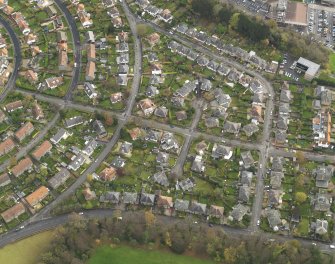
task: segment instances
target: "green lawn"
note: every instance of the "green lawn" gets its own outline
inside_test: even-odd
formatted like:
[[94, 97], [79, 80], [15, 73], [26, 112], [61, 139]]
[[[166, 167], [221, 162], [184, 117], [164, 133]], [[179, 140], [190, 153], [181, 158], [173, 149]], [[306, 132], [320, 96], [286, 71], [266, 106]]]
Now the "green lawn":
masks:
[[6, 246], [0, 250], [0, 257], [1, 263], [22, 264], [30, 264], [37, 263], [40, 255], [46, 251], [51, 241], [53, 236], [52, 231], [48, 231], [33, 236], [10, 245]]
[[330, 69], [334, 74], [335, 72], [335, 53], [331, 53], [329, 57], [329, 61]]
[[106, 246], [98, 248], [93, 257], [89, 260], [88, 264], [111, 264], [109, 263], [118, 264], [181, 264], [213, 264], [214, 262], [208, 260], [198, 259], [192, 257], [179, 255], [158, 251], [148, 251], [140, 249], [136, 249], [124, 246], [113, 248]]

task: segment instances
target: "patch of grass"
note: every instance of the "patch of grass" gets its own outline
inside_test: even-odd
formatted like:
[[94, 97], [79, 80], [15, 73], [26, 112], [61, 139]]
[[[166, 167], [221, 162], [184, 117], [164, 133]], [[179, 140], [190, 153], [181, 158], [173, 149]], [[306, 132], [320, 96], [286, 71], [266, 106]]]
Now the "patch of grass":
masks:
[[93, 256], [88, 262], [88, 264], [108, 264], [112, 262], [114, 264], [134, 263], [139, 264], [209, 264], [214, 262], [208, 260], [198, 259], [192, 257], [180, 255], [158, 251], [149, 251], [141, 249], [137, 249], [124, 246], [114, 248], [106, 246], [98, 248]]
[[329, 57], [329, 63], [330, 69], [334, 74], [335, 72], [335, 53], [331, 53]]
[[53, 231], [48, 231], [33, 236], [10, 245], [6, 246], [0, 250], [0, 257], [1, 263], [22, 264], [28, 264], [37, 263], [39, 258], [42, 253], [46, 251], [49, 245], [52, 240], [53, 235]]

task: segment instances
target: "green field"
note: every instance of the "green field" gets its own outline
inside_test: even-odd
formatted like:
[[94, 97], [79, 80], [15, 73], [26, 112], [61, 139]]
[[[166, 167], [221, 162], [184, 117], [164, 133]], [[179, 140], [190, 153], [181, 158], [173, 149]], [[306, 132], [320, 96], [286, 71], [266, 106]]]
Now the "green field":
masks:
[[329, 57], [329, 66], [332, 73], [335, 73], [335, 53], [331, 53]]
[[39, 234], [9, 245], [1, 249], [0, 250], [0, 263], [21, 264], [30, 264], [37, 263], [39, 256], [47, 250], [50, 243], [52, 239], [52, 231], [47, 231], [49, 232], [44, 232]]
[[98, 248], [93, 256], [89, 261], [88, 264], [213, 264], [214, 262], [207, 260], [199, 259], [187, 256], [177, 255], [176, 254], [158, 251], [148, 251], [140, 249], [136, 249], [124, 246], [119, 246], [114, 248], [106, 246]]

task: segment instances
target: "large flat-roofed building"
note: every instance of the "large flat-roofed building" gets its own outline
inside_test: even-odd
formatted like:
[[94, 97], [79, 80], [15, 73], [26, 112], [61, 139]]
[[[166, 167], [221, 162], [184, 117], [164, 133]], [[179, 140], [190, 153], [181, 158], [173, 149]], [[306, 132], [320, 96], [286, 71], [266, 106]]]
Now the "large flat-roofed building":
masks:
[[320, 65], [313, 62], [307, 59], [300, 57], [298, 61], [297, 60], [296, 68], [304, 72], [305, 74], [304, 78], [308, 80], [312, 80], [318, 73], [320, 68]]
[[307, 27], [308, 22], [307, 18], [308, 10], [308, 5], [304, 3], [296, 2], [292, 2], [285, 0], [281, 0], [278, 2], [277, 9], [277, 21], [281, 23], [295, 26], [300, 27]]

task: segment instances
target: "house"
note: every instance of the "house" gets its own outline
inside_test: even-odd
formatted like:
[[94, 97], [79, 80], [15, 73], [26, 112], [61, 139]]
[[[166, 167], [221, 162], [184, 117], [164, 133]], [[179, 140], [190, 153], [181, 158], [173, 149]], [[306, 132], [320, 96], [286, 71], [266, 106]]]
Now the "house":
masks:
[[5, 122], [6, 117], [5, 113], [0, 109], [0, 122], [1, 124], [4, 120]]
[[319, 211], [326, 212], [330, 210], [330, 206], [331, 206], [330, 202], [328, 198], [325, 194], [322, 194], [318, 193], [315, 198], [314, 201], [314, 210]]
[[143, 9], [149, 5], [150, 4], [149, 0], [136, 0], [135, 3], [141, 7]]
[[174, 207], [176, 211], [187, 212], [189, 208], [189, 201], [186, 200], [176, 199], [174, 205]]
[[52, 144], [47, 140], [46, 140], [32, 153], [32, 157], [36, 160], [38, 161], [44, 156], [48, 153], [50, 153], [50, 152], [52, 148]]
[[260, 121], [260, 123], [264, 122], [262, 115], [263, 115], [262, 112], [262, 106], [258, 105], [252, 105], [252, 107], [248, 114], [249, 114], [252, 120], [252, 122], [256, 123], [257, 125]]
[[85, 142], [85, 146], [83, 150], [82, 149], [82, 153], [88, 156], [91, 156], [94, 152], [95, 150], [98, 146], [98, 144], [96, 140], [95, 139], [91, 139], [91, 140]]
[[128, 32], [121, 31], [123, 32], [119, 32], [117, 38], [118, 38], [118, 42], [128, 42], [129, 38]]
[[239, 189], [238, 200], [242, 202], [247, 203], [249, 202], [250, 194], [250, 187], [246, 185], [241, 185]]
[[60, 43], [67, 43], [68, 40], [66, 32], [62, 31], [57, 31], [57, 42]]
[[120, 73], [117, 77], [117, 84], [121, 86], [127, 86], [128, 82], [128, 78], [127, 75], [120, 75]]
[[67, 52], [64, 50], [60, 50], [58, 54], [58, 69], [61, 71], [65, 71], [67, 70], [68, 58]]
[[93, 31], [87, 31], [85, 34], [85, 38], [87, 43], [92, 44], [96, 43], [95, 42], [95, 36]]
[[315, 78], [318, 73], [320, 69], [320, 65], [313, 62], [304, 58], [300, 57], [297, 62], [296, 65], [296, 69], [298, 69], [305, 73], [304, 78], [311, 81], [314, 77]]
[[281, 182], [284, 177], [284, 173], [282, 172], [271, 171], [270, 178], [270, 184], [273, 189], [280, 189], [281, 187]]
[[320, 111], [317, 115], [317, 116], [313, 118], [312, 122], [313, 126], [314, 140], [316, 144], [320, 147], [327, 148], [329, 145], [331, 141], [331, 129], [332, 125], [331, 120], [331, 115], [329, 111], [328, 112]]
[[279, 115], [277, 120], [276, 125], [279, 130], [287, 130], [288, 128], [288, 117], [286, 116]]
[[219, 119], [215, 117], [209, 117], [205, 119], [205, 125], [208, 129], [209, 128], [219, 127]]
[[111, 18], [115, 18], [120, 16], [120, 13], [117, 7], [113, 6], [115, 7], [112, 7], [108, 9], [107, 8], [107, 13]]
[[149, 63], [156, 62], [159, 60], [157, 54], [154, 52], [150, 52], [147, 56]]
[[96, 59], [96, 53], [95, 44], [87, 44], [86, 48], [87, 46], [86, 52], [87, 50], [87, 60], [90, 61], [95, 61]]
[[164, 106], [159, 106], [161, 107], [157, 107], [154, 112], [154, 115], [158, 117], [165, 118], [168, 116], [168, 109]]
[[231, 213], [231, 216], [232, 220], [240, 222], [243, 218], [248, 212], [249, 211], [249, 207], [246, 206], [241, 204], [237, 204], [237, 205], [233, 207], [233, 209]]
[[206, 204], [204, 204], [194, 201], [193, 200], [190, 204], [189, 209], [190, 212], [194, 214], [202, 215], [206, 215]]
[[291, 97], [291, 92], [290, 90], [282, 89], [281, 92], [280, 97], [280, 101], [283, 102], [288, 103], [290, 102], [292, 98]]
[[229, 121], [226, 121], [224, 124], [223, 129], [225, 132], [234, 134], [238, 134], [241, 127], [241, 123], [237, 123]]
[[0, 187], [3, 187], [11, 183], [11, 180], [8, 174], [9, 173], [2, 173], [0, 176]]
[[95, 78], [96, 67], [95, 62], [91, 61], [89, 61], [86, 66], [85, 76], [85, 80], [88, 81], [93, 81]]
[[1, 216], [6, 223], [8, 223], [12, 221], [13, 219], [17, 218], [21, 215], [25, 213], [25, 206], [20, 202], [19, 202], [12, 207], [8, 209], [2, 213], [1, 212]]
[[72, 171], [77, 171], [84, 163], [85, 162], [85, 158], [82, 154], [78, 154], [71, 162], [67, 167], [69, 169], [74, 170]]
[[327, 234], [328, 232], [328, 222], [327, 220], [323, 220], [317, 219], [316, 222], [315, 233], [322, 236], [323, 235]]
[[204, 154], [206, 150], [208, 150], [209, 145], [204, 141], [200, 141], [202, 142], [197, 143], [195, 148], [196, 152], [200, 155], [203, 155]]
[[209, 215], [212, 217], [219, 218], [223, 218], [224, 214], [224, 207], [213, 205], [211, 205], [209, 211]]
[[180, 151], [179, 150], [179, 144], [175, 137], [174, 138], [174, 134], [169, 132], [164, 132], [160, 142], [161, 143], [161, 147], [162, 149], [167, 151], [168, 150], [172, 150], [176, 152]]
[[71, 173], [65, 168], [63, 168], [51, 178], [48, 181], [49, 186], [53, 189], [56, 189], [67, 181], [71, 176]]
[[151, 5], [149, 5], [145, 7], [144, 10], [145, 11], [152, 16], [155, 17], [163, 11], [162, 9], [155, 7], [157, 6]]
[[38, 80], [38, 74], [32, 70], [27, 70], [25, 74], [25, 78], [28, 80], [30, 84], [35, 84]]
[[289, 115], [290, 111], [290, 107], [288, 103], [280, 102], [279, 107], [279, 114], [282, 115]]
[[277, 190], [271, 189], [270, 191], [269, 189], [268, 196], [268, 205], [271, 206], [277, 206], [282, 204], [282, 196], [283, 194], [281, 190]]
[[118, 67], [118, 74], [121, 75], [128, 75], [129, 71], [129, 66], [126, 64], [119, 64]]
[[65, 120], [65, 124], [66, 128], [69, 128], [82, 124], [84, 121], [82, 116], [76, 116], [66, 119]]
[[28, 45], [30, 45], [34, 44], [37, 40], [37, 36], [31, 33], [29, 33], [29, 34], [25, 36], [25, 40]]
[[118, 204], [120, 201], [120, 192], [108, 192], [104, 194], [100, 196], [100, 197], [99, 201], [102, 202], [108, 202], [114, 204]]
[[109, 8], [114, 6], [116, 4], [116, 0], [102, 0], [102, 3], [105, 8]]
[[164, 9], [159, 15], [159, 19], [167, 23], [170, 23], [172, 21], [173, 17], [170, 10], [168, 9]]
[[119, 42], [121, 43], [116, 44], [116, 52], [118, 53], [129, 52], [129, 48], [128, 43], [124, 42]]
[[165, 196], [159, 195], [157, 199], [157, 200], [156, 204], [158, 208], [160, 208], [169, 209], [173, 207], [173, 201], [172, 197]]
[[56, 9], [53, 5], [49, 5], [51, 6], [47, 6], [45, 10], [50, 19], [51, 19], [55, 18], [58, 14], [58, 13]]
[[120, 156], [116, 156], [118, 157], [115, 157], [111, 163], [112, 166], [116, 168], [123, 168], [125, 165], [126, 160], [120, 157]]
[[202, 160], [202, 156], [198, 155], [194, 158], [191, 168], [191, 170], [195, 172], [200, 173], [204, 172], [205, 168], [204, 163]]
[[122, 101], [123, 99], [123, 94], [120, 92], [115, 93], [111, 94], [110, 99], [111, 103], [114, 104]]
[[117, 173], [115, 168], [113, 167], [106, 167], [106, 168], [102, 170], [99, 174], [99, 178], [104, 181], [112, 181], [116, 179]]
[[158, 88], [152, 85], [150, 85], [147, 87], [146, 94], [149, 98], [150, 98], [154, 97], [159, 94], [159, 90], [157, 89]]
[[174, 96], [179, 97], [185, 98], [186, 97], [193, 91], [197, 88], [199, 83], [198, 80], [192, 81], [187, 81], [189, 80], [185, 81], [184, 85], [174, 93]]
[[139, 202], [138, 198], [138, 194], [137, 193], [125, 192], [123, 194], [123, 203], [126, 204], [138, 204]]
[[107, 132], [103, 124], [100, 120], [95, 120], [92, 124], [94, 129], [97, 133], [99, 138], [103, 138], [103, 137], [107, 136]]
[[139, 103], [138, 106], [142, 111], [145, 116], [149, 116], [153, 113], [156, 108], [156, 106], [153, 102], [153, 101], [147, 98], [146, 99], [142, 99]]
[[284, 130], [276, 130], [275, 133], [275, 140], [276, 144], [284, 144], [286, 141], [287, 136], [287, 132]]
[[298, 224], [299, 223], [301, 219], [301, 215], [299, 207], [294, 207], [292, 211], [291, 222]]
[[2, 156], [8, 153], [12, 150], [14, 149], [15, 145], [14, 141], [10, 138], [7, 138], [6, 140], [0, 143], [0, 156]]
[[148, 41], [151, 46], [153, 46], [159, 42], [160, 41], [160, 37], [158, 33], [154, 32], [155, 33], [150, 34], [147, 38]]
[[30, 122], [28, 122], [23, 125], [22, 125], [20, 129], [16, 131], [14, 135], [16, 139], [20, 142], [22, 141], [34, 131], [34, 127], [32, 123]]
[[50, 141], [54, 144], [58, 144], [62, 139], [67, 139], [71, 134], [63, 128], [60, 128], [55, 135], [51, 138], [50, 137]]
[[60, 86], [64, 83], [64, 78], [62, 77], [51, 77], [46, 79], [45, 78], [45, 83], [47, 87], [47, 88], [52, 89], [54, 89]]
[[243, 164], [245, 168], [248, 168], [254, 165], [255, 162], [252, 155], [250, 151], [244, 151], [246, 152], [241, 152], [241, 156]]
[[177, 188], [175, 189], [179, 189], [179, 188], [183, 191], [191, 191], [195, 185], [194, 180], [192, 178], [188, 178], [179, 182], [177, 182]]
[[272, 168], [271, 166], [272, 171], [274, 171], [281, 172], [283, 170], [283, 166], [285, 161], [282, 157], [280, 157], [277, 156], [272, 159]]
[[152, 129], [148, 130], [150, 131], [147, 131], [145, 138], [146, 141], [154, 142], [155, 143], [159, 141], [161, 139], [162, 133], [161, 131], [156, 131]]
[[96, 199], [96, 193], [89, 188], [88, 187], [86, 188], [82, 191], [82, 193], [86, 201], [88, 201]]
[[87, 12], [85, 11], [84, 6], [83, 4], [79, 4], [77, 7], [77, 14], [81, 23], [84, 28], [87, 28], [93, 25], [93, 20], [91, 19], [91, 15]]
[[159, 151], [157, 154], [156, 158], [156, 162], [161, 165], [166, 164], [168, 164], [169, 159], [169, 155], [168, 153]]
[[329, 165], [328, 166], [322, 165], [323, 166], [318, 166], [313, 172], [316, 178], [316, 187], [321, 188], [328, 188], [329, 182], [334, 174], [334, 167]]
[[32, 109], [33, 114], [35, 119], [38, 120], [42, 119], [44, 118], [44, 114], [42, 109], [40, 105], [39, 105], [36, 100], [35, 102]]
[[188, 117], [186, 111], [179, 111], [175, 113], [177, 121], [182, 121], [187, 119]]
[[91, 99], [96, 98], [98, 94], [97, 94], [96, 90], [96, 86], [93, 84], [88, 82], [84, 82], [84, 90], [87, 96]]
[[218, 73], [219, 74], [222, 76], [226, 76], [230, 73], [231, 69], [232, 68], [230, 68], [225, 65], [221, 63], [217, 68], [216, 70]]
[[165, 187], [168, 187], [169, 185], [169, 181], [164, 171], [160, 171], [156, 173], [152, 176], [152, 180], [156, 183]]
[[252, 123], [245, 125], [242, 129], [242, 131], [247, 135], [245, 136], [249, 137], [258, 132], [259, 131], [259, 127], [255, 124], [253, 123]]
[[140, 136], [142, 134], [142, 130], [140, 128], [136, 127], [132, 129], [129, 131], [129, 134], [132, 139], [133, 140], [137, 140]]
[[278, 227], [281, 223], [281, 215], [279, 210], [274, 209], [271, 209], [267, 210], [266, 214], [269, 225], [273, 230], [274, 231], [278, 231], [279, 229], [279, 227]]
[[23, 108], [23, 104], [21, 100], [17, 100], [19, 101], [16, 101], [9, 103], [5, 105], [4, 110], [8, 112], [12, 112], [16, 110], [21, 109]]
[[200, 55], [196, 60], [197, 64], [202, 67], [208, 66], [206, 65], [209, 63], [209, 59], [205, 56], [204, 55]]
[[244, 171], [241, 172], [241, 177], [240, 181], [242, 185], [251, 186], [252, 183], [253, 173], [249, 171], [244, 170]]
[[25, 197], [25, 199], [29, 205], [33, 208], [35, 208], [41, 201], [47, 197], [49, 193], [49, 189], [47, 187], [43, 186], [39, 187], [39, 188], [29, 195]]
[[142, 205], [149, 206], [153, 206], [155, 201], [155, 195], [146, 193], [141, 193], [140, 198], [140, 202]]
[[120, 154], [125, 156], [130, 157], [132, 152], [133, 147], [132, 143], [126, 141], [122, 143], [120, 147], [119, 152]]
[[123, 26], [123, 23], [121, 17], [113, 17], [111, 20], [111, 21], [115, 28], [119, 28]]
[[225, 158], [223, 159], [229, 160], [232, 156], [233, 153], [231, 147], [228, 147], [220, 144], [214, 143], [212, 151], [212, 158], [216, 159], [220, 159]]

